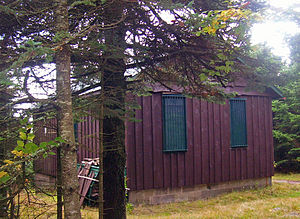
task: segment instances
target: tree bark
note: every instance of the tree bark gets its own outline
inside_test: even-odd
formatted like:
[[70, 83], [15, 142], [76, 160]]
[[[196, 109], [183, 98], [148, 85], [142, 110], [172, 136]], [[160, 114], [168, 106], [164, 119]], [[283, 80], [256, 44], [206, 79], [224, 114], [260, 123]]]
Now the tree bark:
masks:
[[[105, 56], [108, 57], [105, 61], [105, 66], [103, 70], [103, 87], [105, 96], [108, 100], [111, 104], [105, 105], [106, 116], [103, 121], [104, 139], [104, 177], [103, 181], [104, 185], [104, 219], [126, 219], [126, 213], [124, 175], [126, 162], [125, 143], [125, 128], [124, 121], [118, 116], [110, 113], [110, 112], [123, 111], [125, 110], [125, 94], [126, 86], [124, 74], [126, 69], [124, 61], [124, 52], [126, 48], [125, 38], [126, 34], [124, 23], [120, 23], [118, 27], [105, 31], [105, 42], [107, 49]], [[107, 1], [108, 6], [105, 10], [104, 17], [106, 24], [117, 23], [122, 19], [125, 3], [122, 1]]]
[[[126, 162], [125, 143], [125, 128], [124, 121], [119, 116], [106, 114], [103, 124], [104, 134], [104, 219], [125, 219], [126, 215], [124, 175]], [[109, 101], [116, 104], [110, 104], [105, 106], [106, 112], [123, 111], [125, 110], [125, 93], [126, 85], [124, 75], [125, 70], [126, 70], [123, 58], [126, 47], [125, 44], [125, 29], [124, 24], [120, 23], [118, 27], [112, 29], [105, 32], [105, 42], [108, 49], [106, 52], [106, 64], [103, 70], [103, 86], [105, 97], [109, 99]], [[122, 19], [124, 7], [124, 2], [120, 1], [113, 1], [105, 11], [105, 18], [107, 22], [116, 23]]]
[[[58, 132], [66, 142], [60, 146], [61, 152], [62, 178], [62, 188], [64, 208], [64, 219], [76, 219], [81, 218], [80, 211], [79, 197], [78, 190], [79, 188], [77, 174], [77, 156], [74, 132], [72, 108], [70, 77], [70, 47], [66, 44], [57, 49], [56, 55], [56, 75], [58, 118]], [[67, 38], [69, 30], [68, 13], [68, 7], [67, 0], [55, 0], [55, 4], [56, 32], [65, 38]]]
[[[103, 135], [104, 137], [103, 130], [104, 110], [104, 91], [103, 89], [101, 90], [100, 101], [101, 101], [100, 106], [100, 132], [99, 155], [99, 219], [103, 219], [104, 217], [104, 192], [103, 175], [104, 171], [103, 164], [103, 156], [104, 146], [104, 142]], [[104, 87], [103, 78], [103, 74], [101, 74], [101, 85], [102, 89]]]
[[[56, 182], [57, 198], [57, 219], [62, 219], [63, 217], [63, 212], [62, 207], [63, 209], [62, 190], [62, 173], [61, 156], [61, 149], [60, 147], [56, 150], [57, 168]], [[58, 136], [60, 136], [58, 130], [57, 131]]]
[[[5, 106], [7, 104], [12, 101], [11, 100], [10, 95], [8, 95], [5, 91], [6, 88], [2, 88], [4, 92], [0, 90], [0, 108], [1, 106], [0, 115], [0, 137], [4, 138], [5, 140], [0, 141], [0, 166], [4, 165], [4, 162], [2, 162], [6, 159], [7, 153], [7, 152], [12, 150], [14, 145], [16, 141], [16, 139], [11, 137], [10, 138], [7, 136], [7, 132], [12, 125], [12, 121], [9, 119], [11, 112], [10, 108]], [[0, 218], [6, 218], [8, 214], [8, 201], [4, 199], [7, 198], [8, 188], [4, 187], [0, 189]]]
[[[126, 217], [124, 174], [126, 161], [125, 146], [125, 132], [124, 121], [120, 118], [114, 117], [104, 118], [104, 147], [105, 145], [104, 154], [104, 219], [125, 219]], [[124, 83], [124, 71], [112, 72], [106, 71], [104, 75], [104, 80], [105, 84], [104, 88], [106, 93], [110, 93], [110, 97], [118, 100], [120, 104], [124, 103], [124, 90], [122, 86]], [[124, 110], [124, 108], [119, 106], [111, 106], [111, 110], [115, 110], [119, 109]], [[123, 60], [119, 60], [123, 63], [119, 63], [119, 66], [125, 66]]]

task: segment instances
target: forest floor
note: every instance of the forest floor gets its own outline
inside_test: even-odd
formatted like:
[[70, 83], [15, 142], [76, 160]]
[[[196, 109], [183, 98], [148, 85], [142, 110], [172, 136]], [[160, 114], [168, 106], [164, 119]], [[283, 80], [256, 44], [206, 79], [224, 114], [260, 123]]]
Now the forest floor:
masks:
[[[130, 204], [127, 205], [127, 219], [187, 219], [210, 218], [300, 218], [300, 184], [286, 183], [288, 181], [300, 181], [300, 174], [276, 174], [273, 180], [273, 186], [230, 193], [221, 195], [217, 197], [208, 199], [191, 202], [184, 202], [150, 206], [144, 205], [134, 206]], [[20, 218], [34, 218], [40, 214], [41, 216], [36, 218], [56, 218], [55, 211], [55, 198], [45, 197], [45, 194], [37, 193], [36, 196], [40, 202], [45, 202], [44, 206], [37, 205], [33, 202], [25, 207], [23, 202], [22, 214], [25, 215]], [[82, 218], [90, 219], [94, 219], [98, 218], [98, 208], [86, 207], [82, 209]], [[286, 182], [284, 183], [275, 182], [278, 180]]]

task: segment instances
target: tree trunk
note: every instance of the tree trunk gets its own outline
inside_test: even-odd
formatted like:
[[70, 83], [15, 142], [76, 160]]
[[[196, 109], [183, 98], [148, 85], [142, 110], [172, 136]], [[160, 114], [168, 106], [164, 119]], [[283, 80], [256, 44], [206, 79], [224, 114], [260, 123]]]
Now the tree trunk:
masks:
[[[104, 137], [103, 130], [104, 110], [104, 91], [103, 89], [101, 90], [100, 101], [101, 101], [100, 106], [100, 131], [99, 154], [99, 219], [103, 219], [104, 217], [104, 193], [103, 174], [104, 173], [103, 170], [104, 170], [103, 163], [103, 156], [104, 146], [104, 142], [103, 135]], [[103, 73], [101, 76], [101, 87], [103, 88], [104, 87], [103, 78]]]
[[[107, 48], [106, 57], [107, 57], [103, 71], [104, 72], [103, 79], [105, 97], [109, 99], [110, 104], [105, 106], [106, 113], [111, 114], [104, 118], [103, 124], [104, 134], [104, 210], [104, 219], [126, 219], [125, 191], [124, 176], [126, 162], [125, 143], [125, 128], [124, 121], [119, 117], [109, 112], [124, 111], [125, 107], [125, 93], [126, 85], [124, 75], [125, 70], [126, 70], [123, 58], [126, 47], [125, 36], [125, 31], [124, 24], [120, 23], [118, 27], [105, 31], [105, 41]], [[125, 4], [123, 1], [108, 1], [109, 6], [106, 8], [104, 13], [107, 24], [119, 22], [122, 18]]]
[[[6, 218], [7, 216], [7, 208], [8, 202], [3, 200], [7, 197], [7, 188], [4, 187], [0, 189], [0, 218]], [[0, 164], [1, 166], [5, 164], [2, 162], [5, 158], [6, 151], [5, 150], [5, 142], [1, 141], [0, 144]]]
[[57, 199], [57, 219], [61, 219], [63, 218], [63, 214], [62, 207], [63, 209], [62, 191], [62, 174], [61, 157], [61, 147], [57, 148], [56, 159], [57, 157], [57, 172], [56, 181]]
[[[71, 90], [70, 81], [70, 49], [68, 45], [63, 45], [56, 51], [56, 78], [57, 94], [58, 116], [58, 132], [66, 142], [61, 145], [62, 184], [62, 188], [64, 208], [64, 219], [76, 219], [81, 218], [80, 213], [79, 195], [78, 190], [79, 188], [77, 174], [77, 156], [74, 132], [72, 108]], [[69, 26], [68, 17], [67, 0], [55, 0], [56, 33], [59, 33], [64, 39], [68, 37]]]
[[[7, 136], [7, 132], [12, 125], [12, 121], [8, 118], [10, 117], [11, 111], [8, 107], [4, 107], [4, 106], [10, 102], [11, 101], [8, 94], [6, 94], [5, 89], [6, 88], [2, 88], [4, 91], [0, 92], [0, 105], [1, 109], [3, 106], [4, 108], [0, 111], [0, 137], [6, 139], [1, 141], [0, 142], [0, 166], [4, 165], [4, 161], [7, 157], [7, 152], [12, 150], [17, 139], [10, 137]], [[7, 196], [7, 187], [2, 187], [0, 190], [0, 218], [6, 218], [8, 214], [8, 201], [4, 201]], [[11, 135], [13, 135], [12, 132]]]
[[[123, 120], [116, 117], [104, 118], [104, 121], [104, 173], [104, 219], [125, 219], [126, 217], [125, 195], [124, 174], [126, 161], [125, 146], [125, 129]], [[104, 75], [105, 91], [109, 97], [118, 101], [123, 107], [117, 106], [111, 106], [111, 110], [117, 110], [121, 108], [124, 110], [124, 91], [122, 84], [124, 84], [124, 71], [112, 72], [106, 71]], [[117, 66], [124, 66], [123, 60], [119, 60], [123, 63], [113, 63]]]

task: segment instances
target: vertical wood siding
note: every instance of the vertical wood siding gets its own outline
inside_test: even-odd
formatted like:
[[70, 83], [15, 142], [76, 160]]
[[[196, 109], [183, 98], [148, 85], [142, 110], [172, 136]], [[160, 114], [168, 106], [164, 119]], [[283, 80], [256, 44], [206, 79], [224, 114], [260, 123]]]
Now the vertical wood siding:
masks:
[[[38, 143], [46, 141], [54, 140], [57, 136], [57, 123], [56, 119], [50, 119], [45, 122], [40, 121], [35, 124], [35, 136], [36, 134], [35, 141]], [[35, 161], [34, 164], [36, 172], [42, 173], [47, 175], [54, 176], [56, 175], [56, 164], [57, 164], [56, 160], [56, 156], [50, 155], [46, 158], [41, 158]], [[55, 148], [53, 152], [57, 151], [55, 150]]]
[[[80, 162], [85, 158], [94, 158], [98, 157], [99, 139], [99, 121], [94, 119], [90, 115], [82, 118], [77, 127], [78, 145], [77, 161]], [[35, 141], [38, 143], [53, 140], [57, 137], [57, 126], [56, 119], [50, 119], [45, 121], [40, 121], [35, 124], [35, 131], [36, 137]], [[41, 158], [35, 161], [35, 170], [40, 173], [52, 176], [56, 176], [56, 155], [50, 155], [46, 158]]]
[[187, 152], [163, 152], [162, 139], [162, 97], [161, 93], [155, 93], [151, 96], [145, 97], [137, 97], [137, 101], [143, 108], [136, 111], [136, 118], [143, 121], [134, 123], [132, 122], [126, 122], [127, 173], [128, 181], [128, 185], [131, 190], [141, 190], [145, 189], [190, 186], [198, 184], [213, 183], [271, 176], [273, 173], [273, 151], [271, 98], [263, 96], [244, 96], [246, 99], [247, 125], [248, 147], [240, 148], [230, 148], [230, 114], [229, 101], [224, 105], [210, 103], [196, 99], [186, 99], [187, 125], [187, 144], [188, 148]]
[[[273, 160], [272, 113], [271, 97], [257, 96], [246, 96], [247, 125], [248, 147], [242, 148], [230, 148], [230, 113], [229, 100], [224, 106], [194, 99], [186, 99], [187, 137], [187, 152], [163, 152], [162, 97], [161, 93], [155, 93], [151, 96], [145, 97], [137, 97], [137, 101], [143, 108], [136, 111], [136, 118], [142, 122], [126, 122], [126, 134], [125, 138], [127, 158], [127, 184], [131, 190], [137, 190], [186, 186], [262, 177], [274, 175]], [[77, 132], [78, 140], [78, 163], [87, 157], [93, 158], [98, 156], [99, 140], [99, 121], [87, 116], [79, 123]], [[56, 136], [56, 119], [50, 119], [45, 123], [39, 122], [35, 125], [37, 142], [53, 140]], [[50, 156], [45, 159], [40, 159], [35, 162], [35, 168], [38, 172], [52, 176], [56, 176], [56, 156]]]

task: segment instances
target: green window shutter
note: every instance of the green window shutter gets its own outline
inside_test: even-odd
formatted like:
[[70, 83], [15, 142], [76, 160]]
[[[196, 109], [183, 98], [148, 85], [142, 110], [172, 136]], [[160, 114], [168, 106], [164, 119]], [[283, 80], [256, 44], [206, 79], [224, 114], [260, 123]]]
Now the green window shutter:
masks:
[[74, 123], [74, 131], [75, 141], [78, 142], [78, 123]]
[[163, 152], [187, 151], [187, 144], [186, 121], [186, 115], [185, 98], [181, 95], [162, 95], [163, 121]]
[[246, 113], [246, 99], [239, 98], [235, 98], [230, 100], [230, 107], [231, 129], [230, 127], [231, 133], [231, 147], [246, 147], [247, 145], [247, 134]]

